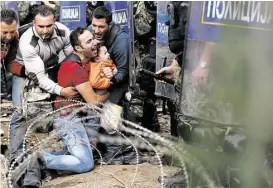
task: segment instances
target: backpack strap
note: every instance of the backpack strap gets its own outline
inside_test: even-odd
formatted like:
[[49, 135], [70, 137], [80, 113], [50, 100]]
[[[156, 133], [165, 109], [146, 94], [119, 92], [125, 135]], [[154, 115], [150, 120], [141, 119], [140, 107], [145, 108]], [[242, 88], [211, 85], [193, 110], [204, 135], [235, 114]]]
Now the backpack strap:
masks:
[[31, 23], [23, 25], [24, 26], [21, 26], [18, 28], [19, 38], [21, 37], [23, 33], [31, 27], [33, 26], [33, 25], [32, 21]]
[[72, 61], [78, 63], [76, 64], [82, 65], [80, 57], [74, 53], [72, 53], [68, 55], [61, 63], [62, 63], [66, 61]]
[[60, 67], [62, 63], [66, 61], [70, 61], [74, 62], [83, 67], [85, 71], [89, 74], [89, 72], [86, 68], [85, 65], [84, 67], [79, 56], [74, 53], [72, 53], [68, 55], [59, 65]]

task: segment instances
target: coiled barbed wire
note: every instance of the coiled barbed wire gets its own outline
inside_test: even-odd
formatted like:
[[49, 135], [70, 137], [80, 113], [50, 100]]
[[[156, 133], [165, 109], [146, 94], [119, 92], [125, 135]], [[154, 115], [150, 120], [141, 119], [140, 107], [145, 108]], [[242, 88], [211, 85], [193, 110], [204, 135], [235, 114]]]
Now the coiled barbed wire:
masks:
[[[209, 187], [215, 187], [213, 182], [202, 167], [201, 164], [196, 161], [191, 157], [186, 155], [186, 151], [176, 146], [176, 142], [171, 141], [149, 130], [129, 121], [121, 119], [123, 124], [127, 124], [134, 128], [134, 129], [126, 127], [122, 125], [119, 125], [116, 130], [119, 134], [121, 133], [126, 141], [133, 146], [136, 153], [138, 155], [136, 148], [140, 146], [140, 144], [136, 142], [132, 141], [119, 131], [123, 131], [131, 134], [138, 137], [141, 140], [147, 144], [147, 147], [151, 147], [156, 153], [161, 171], [161, 186], [163, 187], [164, 184], [163, 173], [164, 175], [162, 162], [159, 156], [156, 148], [161, 148], [168, 147], [170, 152], [171, 150], [179, 160], [185, 176], [186, 182], [187, 187], [189, 187], [189, 179], [186, 168], [185, 164], [184, 159], [193, 166], [197, 167], [198, 171], [205, 180], [209, 183]], [[94, 105], [87, 104], [76, 100], [70, 99], [63, 100], [57, 100], [60, 101], [74, 102], [74, 104], [69, 105], [59, 109], [44, 114], [40, 117], [34, 119], [34, 120], [28, 128], [26, 134], [24, 138], [24, 142], [23, 147], [24, 148], [23, 153], [27, 153], [32, 148], [33, 150], [34, 146], [27, 150], [26, 149], [26, 139], [30, 131], [32, 126], [41, 119], [54, 114], [62, 110], [75, 107], [82, 106], [88, 109], [96, 110], [100, 112], [102, 109]], [[14, 166], [15, 162], [21, 158], [25, 154], [21, 154], [15, 161], [11, 166], [9, 170], [8, 181], [11, 186], [11, 171]], [[157, 143], [165, 147], [154, 147], [149, 141], [144, 138], [147, 138], [158, 141]], [[37, 147], [46, 143], [50, 137], [47, 138], [47, 139], [34, 145]], [[35, 104], [51, 104], [57, 101], [52, 101], [50, 102], [35, 102]], [[133, 185], [137, 172], [137, 165], [136, 168], [131, 186]], [[89, 116], [84, 118], [86, 119], [95, 116]], [[101, 160], [103, 159], [100, 153], [99, 153]], [[139, 163], [138, 156], [137, 157], [137, 164]], [[14, 169], [15, 171], [20, 165]], [[99, 137], [103, 137], [101, 134]], [[194, 161], [195, 165], [192, 161]], [[91, 146], [94, 148], [96, 147]], [[26, 105], [32, 105], [31, 104]], [[75, 112], [75, 110], [72, 111]]]

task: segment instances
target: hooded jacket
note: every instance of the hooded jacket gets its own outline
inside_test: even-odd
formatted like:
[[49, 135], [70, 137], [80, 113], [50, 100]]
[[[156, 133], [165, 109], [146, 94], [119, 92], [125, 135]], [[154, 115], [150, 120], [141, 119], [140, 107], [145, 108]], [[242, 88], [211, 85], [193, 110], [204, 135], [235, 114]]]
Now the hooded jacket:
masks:
[[56, 22], [53, 33], [51, 37], [48, 41], [44, 41], [37, 33], [34, 26], [30, 28], [26, 31], [24, 33], [21, 37], [19, 43], [19, 48], [17, 54], [16, 59], [20, 64], [24, 65], [27, 73], [35, 76], [39, 82], [39, 86], [47, 95], [41, 96], [34, 100], [42, 100], [47, 98], [48, 94], [55, 94], [60, 95], [62, 87], [50, 79], [46, 73], [45, 68], [46, 70], [48, 60], [53, 56], [57, 56], [62, 49], [66, 55], [70, 54], [73, 50], [69, 40], [70, 30], [64, 25], [60, 23]]
[[[129, 83], [129, 72], [130, 50], [130, 39], [128, 33], [122, 28], [118, 25], [112, 22], [110, 26], [109, 34], [104, 38], [105, 45], [111, 58], [115, 64], [118, 70], [117, 74], [113, 77], [111, 81], [113, 84], [110, 86], [109, 90], [111, 94], [109, 100], [114, 103], [118, 103], [122, 97], [123, 93], [128, 89]], [[92, 32], [92, 25], [90, 25], [87, 29]]]

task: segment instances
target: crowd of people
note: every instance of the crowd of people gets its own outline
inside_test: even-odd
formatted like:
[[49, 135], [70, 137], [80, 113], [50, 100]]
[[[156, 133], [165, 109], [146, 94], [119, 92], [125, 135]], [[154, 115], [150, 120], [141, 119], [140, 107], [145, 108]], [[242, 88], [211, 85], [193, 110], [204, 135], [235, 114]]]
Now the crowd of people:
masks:
[[[17, 33], [17, 16], [14, 11], [7, 9], [1, 10], [1, 60], [6, 69], [13, 74], [13, 83], [12, 100], [15, 107], [10, 124], [10, 139], [11, 145], [10, 164], [21, 162], [16, 159], [23, 153], [23, 142], [28, 126], [26, 122], [28, 118], [39, 117], [45, 113], [71, 105], [73, 102], [64, 99], [72, 99], [99, 107], [101, 103], [106, 103], [119, 112], [118, 117], [122, 116], [122, 109], [121, 104], [124, 93], [128, 89], [129, 55], [129, 36], [121, 27], [112, 21], [112, 13], [104, 6], [97, 7], [94, 11], [90, 21], [92, 24], [87, 28], [77, 28], [71, 32], [66, 26], [56, 21], [55, 12], [52, 7], [45, 5], [38, 5], [33, 14], [33, 26], [27, 29], [20, 37]], [[76, 107], [59, 111], [50, 121], [46, 121], [44, 125], [38, 124], [48, 132], [52, 126], [57, 131], [64, 146], [65, 150], [52, 153], [42, 151], [35, 154], [20, 172], [13, 171], [12, 182], [14, 187], [41, 187], [41, 169], [63, 170], [78, 173], [90, 172], [94, 167], [93, 153], [90, 143], [101, 128], [98, 113], [94, 108], [91, 113], [97, 117], [84, 119], [88, 114], [82, 112], [72, 113]], [[106, 144], [105, 160], [113, 158], [116, 151], [120, 149], [121, 145]], [[64, 60], [60, 60], [59, 51], [63, 51], [66, 56]], [[115, 125], [111, 124], [104, 124], [105, 129]], [[25, 102], [31, 105], [26, 108], [22, 108]], [[112, 135], [116, 134], [113, 128], [108, 133]], [[53, 100], [57, 101], [52, 106], [49, 102]], [[105, 162], [112, 164], [109, 160]]]
[[[46, 169], [52, 170], [69, 171], [75, 173], [83, 173], [91, 171], [94, 167], [94, 154], [90, 144], [99, 132], [113, 136], [118, 135], [115, 129], [122, 114], [122, 104], [124, 95], [129, 86], [130, 39], [128, 33], [120, 26], [112, 21], [112, 13], [104, 6], [97, 7], [88, 21], [90, 25], [86, 28], [79, 27], [72, 31], [57, 20], [56, 15], [56, 6], [45, 3], [37, 6], [32, 13], [33, 24], [22, 33], [17, 34], [17, 16], [15, 12], [9, 9], [1, 9], [1, 71], [5, 70], [13, 74], [12, 87], [12, 101], [15, 109], [12, 115], [10, 126], [10, 165], [16, 166], [22, 162], [18, 158], [23, 152], [23, 143], [28, 127], [27, 120], [35, 117], [39, 117], [48, 112], [59, 110], [56, 115], [50, 117], [48, 121], [39, 122], [37, 129], [48, 132], [52, 129], [56, 131], [64, 145], [64, 150], [52, 152], [39, 151], [30, 157], [28, 163], [24, 163], [23, 170], [12, 171], [12, 183], [14, 187], [41, 187], [42, 171]], [[95, 109], [91, 109], [92, 118], [87, 117], [91, 114], [80, 111], [73, 113], [83, 107], [65, 108], [74, 104], [78, 101], [95, 106], [99, 108], [104, 104], [103, 108], [110, 107], [112, 114], [116, 116], [117, 121], [107, 121], [99, 116], [99, 112]], [[107, 164], [125, 164], [123, 159], [114, 156], [124, 147], [120, 144], [104, 144], [105, 150], [103, 158]], [[165, 73], [167, 77], [172, 75], [176, 65], [182, 65], [182, 53], [179, 53], [169, 66], [159, 70], [157, 74]], [[205, 58], [193, 72], [193, 76], [205, 81], [208, 73]], [[61, 50], [65, 55], [64, 60], [60, 55]], [[29, 104], [27, 108], [23, 107], [25, 103]], [[175, 130], [173, 135], [178, 136]], [[51, 101], [56, 101], [52, 106]]]

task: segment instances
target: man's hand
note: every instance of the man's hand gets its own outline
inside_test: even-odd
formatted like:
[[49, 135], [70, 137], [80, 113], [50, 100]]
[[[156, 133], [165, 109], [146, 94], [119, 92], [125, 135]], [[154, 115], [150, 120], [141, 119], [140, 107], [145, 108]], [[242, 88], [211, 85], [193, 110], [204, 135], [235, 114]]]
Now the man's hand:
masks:
[[112, 79], [114, 75], [112, 69], [109, 67], [104, 67], [103, 66], [102, 71], [106, 78], [111, 79]]
[[176, 59], [174, 58], [170, 66], [161, 68], [161, 69], [156, 72], [156, 74], [161, 74], [163, 73], [166, 78], [173, 79], [173, 76], [175, 67], [178, 63]]
[[193, 84], [194, 86], [195, 87], [201, 84], [202, 85], [207, 84], [207, 78], [209, 73], [209, 69], [203, 66], [198, 65], [194, 70], [192, 73]]
[[172, 66], [167, 66], [169, 67], [164, 67], [160, 69], [160, 70], [155, 73], [158, 74], [163, 74], [161, 73], [166, 74], [164, 76], [170, 79], [174, 78], [173, 77], [174, 70]]
[[71, 98], [77, 95], [78, 94], [77, 90], [73, 87], [65, 87], [67, 88], [63, 88], [61, 91], [61, 96], [65, 97], [66, 98]]
[[27, 75], [28, 78], [33, 81], [35, 85], [39, 85], [39, 81], [36, 74], [31, 72]]

